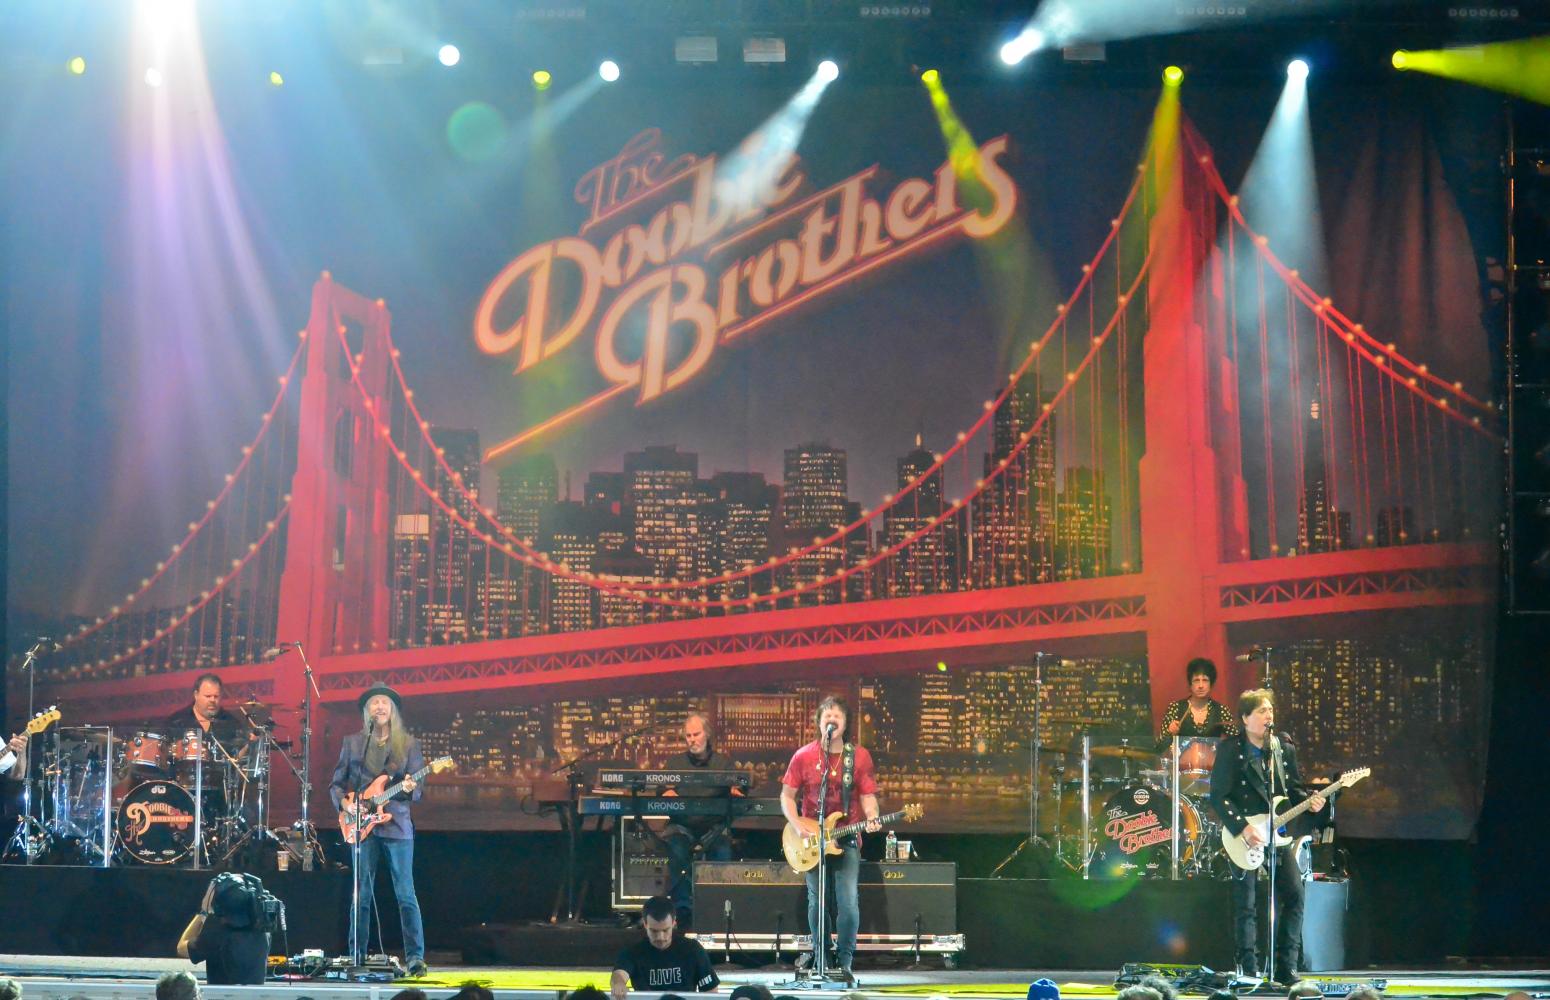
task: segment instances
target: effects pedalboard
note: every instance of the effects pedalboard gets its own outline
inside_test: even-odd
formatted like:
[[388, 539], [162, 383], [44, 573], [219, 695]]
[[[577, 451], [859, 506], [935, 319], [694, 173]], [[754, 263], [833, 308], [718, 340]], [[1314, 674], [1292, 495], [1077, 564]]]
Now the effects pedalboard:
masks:
[[269, 973], [271, 977], [360, 982], [390, 982], [406, 977], [406, 970], [396, 957], [389, 955], [368, 955], [362, 965], [356, 966], [348, 956], [327, 958], [321, 950], [309, 949], [291, 957], [271, 956], [269, 960]]

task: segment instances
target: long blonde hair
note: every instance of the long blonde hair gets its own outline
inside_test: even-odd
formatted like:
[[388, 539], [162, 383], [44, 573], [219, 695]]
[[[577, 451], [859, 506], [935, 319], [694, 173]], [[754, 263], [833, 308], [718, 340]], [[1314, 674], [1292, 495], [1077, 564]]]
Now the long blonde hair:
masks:
[[[402, 767], [406, 762], [410, 735], [405, 724], [397, 703], [392, 698], [388, 698], [390, 709], [389, 727], [390, 731], [388, 744], [389, 750], [389, 761]], [[368, 739], [372, 737], [374, 730], [374, 723], [369, 711], [370, 698], [362, 707], [363, 727], [362, 732]], [[386, 697], [384, 694], [376, 697]]]

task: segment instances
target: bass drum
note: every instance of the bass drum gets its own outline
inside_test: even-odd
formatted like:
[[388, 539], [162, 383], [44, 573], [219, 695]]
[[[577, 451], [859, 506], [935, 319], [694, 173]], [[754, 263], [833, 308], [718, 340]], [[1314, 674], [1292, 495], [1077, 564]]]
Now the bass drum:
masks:
[[[1173, 799], [1167, 794], [1151, 784], [1138, 783], [1127, 787], [1110, 797], [1100, 810], [1095, 807], [1092, 822], [1096, 843], [1091, 868], [1091, 878], [1169, 877], [1173, 831]], [[1181, 872], [1193, 862], [1202, 837], [1201, 816], [1187, 796], [1179, 800], [1179, 843]]]
[[152, 781], [141, 784], [128, 793], [118, 807], [115, 829], [120, 847], [134, 859], [149, 864], [173, 864], [188, 858], [194, 838], [194, 803], [192, 795], [180, 785], [167, 781]]

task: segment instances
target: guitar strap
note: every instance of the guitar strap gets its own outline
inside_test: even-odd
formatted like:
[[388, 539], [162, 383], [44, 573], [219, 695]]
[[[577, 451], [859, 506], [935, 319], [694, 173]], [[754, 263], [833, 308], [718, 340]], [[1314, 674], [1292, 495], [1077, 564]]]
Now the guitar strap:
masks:
[[850, 815], [851, 799], [854, 780], [855, 754], [855, 748], [854, 744], [846, 742], [843, 747], [842, 764], [842, 812], [847, 822]]

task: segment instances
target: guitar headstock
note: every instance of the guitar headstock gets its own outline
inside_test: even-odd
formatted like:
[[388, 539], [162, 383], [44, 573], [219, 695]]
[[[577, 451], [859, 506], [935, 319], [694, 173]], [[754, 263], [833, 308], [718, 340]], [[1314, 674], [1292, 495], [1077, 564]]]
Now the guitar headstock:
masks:
[[922, 805], [918, 803], [912, 803], [906, 805], [903, 810], [906, 822], [914, 822], [922, 817], [924, 810]]
[[45, 730], [49, 725], [60, 720], [62, 716], [57, 707], [51, 707], [48, 711], [39, 713], [26, 725], [26, 732], [30, 735], [35, 735]]
[[1371, 775], [1371, 767], [1363, 767], [1343, 772], [1339, 780], [1338, 784], [1344, 787], [1349, 787]]
[[431, 773], [440, 773], [455, 767], [455, 760], [450, 756], [442, 756], [433, 760], [429, 765]]

